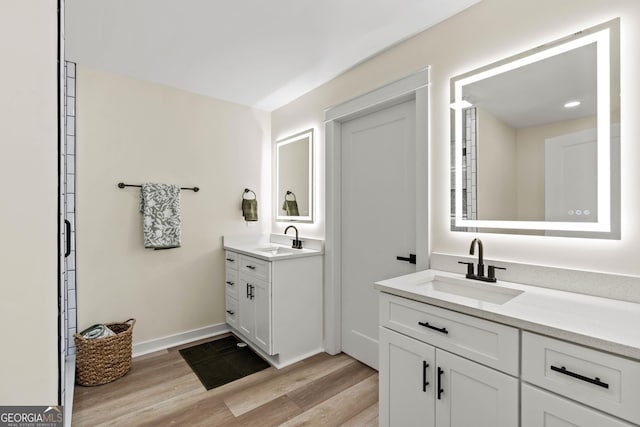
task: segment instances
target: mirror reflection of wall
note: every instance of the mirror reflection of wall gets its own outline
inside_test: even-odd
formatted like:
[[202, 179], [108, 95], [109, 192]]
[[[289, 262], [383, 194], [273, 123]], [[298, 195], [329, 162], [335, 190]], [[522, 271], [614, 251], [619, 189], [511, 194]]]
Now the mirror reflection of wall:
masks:
[[276, 219], [294, 221], [312, 221], [313, 176], [312, 172], [313, 152], [313, 129], [276, 142]]
[[[618, 19], [567, 38], [462, 75], [452, 80], [452, 116], [456, 138], [454, 144], [461, 148], [452, 148], [453, 155], [462, 157], [454, 163], [455, 182], [460, 188], [455, 202], [462, 208], [462, 221], [453, 220], [452, 231], [464, 230], [463, 222], [481, 232], [486, 228], [506, 231], [523, 225], [523, 234], [547, 234], [544, 230], [560, 230], [560, 223], [589, 223], [600, 228], [598, 206], [606, 206], [613, 220], [618, 209], [615, 200], [602, 192], [602, 182], [611, 181], [611, 195], [619, 191], [619, 170], [615, 169], [620, 160], [614, 157], [619, 143], [619, 48]], [[611, 160], [603, 158], [602, 148], [610, 145]], [[599, 130], [611, 136], [598, 145]], [[602, 171], [611, 169], [611, 176], [599, 174], [599, 158]], [[604, 205], [598, 198], [598, 189], [607, 200]], [[579, 231], [579, 226], [567, 225], [565, 229]], [[506, 221], [506, 224], [488, 224]]]

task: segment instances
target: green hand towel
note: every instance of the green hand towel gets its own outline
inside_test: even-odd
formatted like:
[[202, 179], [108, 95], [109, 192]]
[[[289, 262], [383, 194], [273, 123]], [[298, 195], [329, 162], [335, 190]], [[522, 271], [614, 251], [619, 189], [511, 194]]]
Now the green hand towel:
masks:
[[256, 199], [242, 199], [242, 210], [245, 221], [258, 221], [258, 207]]
[[285, 200], [283, 205], [282, 208], [286, 213], [287, 216], [299, 216], [299, 212], [297, 202], [294, 200]]

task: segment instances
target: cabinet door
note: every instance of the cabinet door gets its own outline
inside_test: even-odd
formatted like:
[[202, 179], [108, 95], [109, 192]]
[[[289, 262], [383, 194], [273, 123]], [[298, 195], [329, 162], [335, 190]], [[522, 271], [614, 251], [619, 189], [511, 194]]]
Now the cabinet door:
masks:
[[254, 305], [255, 321], [255, 333], [254, 340], [257, 345], [268, 354], [272, 354], [272, 335], [271, 331], [272, 327], [271, 310], [271, 290], [268, 283], [257, 280], [251, 282], [252, 287], [251, 292]]
[[254, 302], [251, 296], [252, 285], [253, 281], [249, 280], [241, 274], [239, 279], [238, 298], [238, 328], [242, 334], [244, 334], [247, 338], [252, 339], [255, 332], [255, 317]]
[[489, 368], [439, 349], [436, 349], [437, 364], [435, 376], [436, 392], [436, 426], [441, 427], [513, 427], [518, 425], [518, 396], [519, 388], [517, 379]]
[[619, 420], [582, 405], [526, 384], [522, 384], [522, 427], [630, 427], [633, 425]]
[[416, 426], [435, 427], [434, 400], [434, 392], [436, 384], [434, 376], [435, 358], [435, 351], [434, 347], [390, 330], [380, 326], [379, 331], [380, 370], [379, 397], [380, 407], [379, 420], [380, 426], [389, 427], [401, 426], [406, 427]]

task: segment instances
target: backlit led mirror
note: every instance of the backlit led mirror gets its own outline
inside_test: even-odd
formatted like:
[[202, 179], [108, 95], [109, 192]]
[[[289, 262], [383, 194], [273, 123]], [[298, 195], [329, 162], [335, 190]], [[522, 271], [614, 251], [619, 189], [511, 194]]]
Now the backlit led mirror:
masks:
[[313, 128], [305, 131], [276, 142], [275, 154], [276, 160], [275, 206], [276, 210], [276, 221], [290, 221], [313, 222]]
[[619, 238], [620, 218], [620, 173], [619, 169], [620, 119], [619, 20], [617, 19], [451, 79], [452, 143], [452, 231], [497, 232], [580, 237]]

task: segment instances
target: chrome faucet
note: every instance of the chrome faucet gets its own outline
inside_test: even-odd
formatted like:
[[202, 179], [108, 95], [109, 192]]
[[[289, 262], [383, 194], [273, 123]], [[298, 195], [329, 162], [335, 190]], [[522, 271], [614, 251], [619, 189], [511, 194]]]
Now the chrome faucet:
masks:
[[478, 260], [476, 273], [474, 273], [474, 262], [467, 262], [459, 261], [459, 263], [467, 265], [467, 271], [466, 278], [488, 282], [496, 282], [495, 269], [506, 270], [506, 268], [492, 265], [488, 265], [488, 274], [486, 277], [484, 274], [483, 245], [481, 240], [477, 238], [474, 238], [471, 243], [469, 254], [474, 256], [476, 244], [478, 248]]
[[301, 249], [303, 248], [302, 243], [299, 239], [298, 231], [296, 227], [292, 225], [289, 226], [285, 228], [284, 234], [286, 235], [289, 229], [293, 228], [295, 232], [295, 239], [294, 239], [292, 244], [292, 248], [297, 249]]

